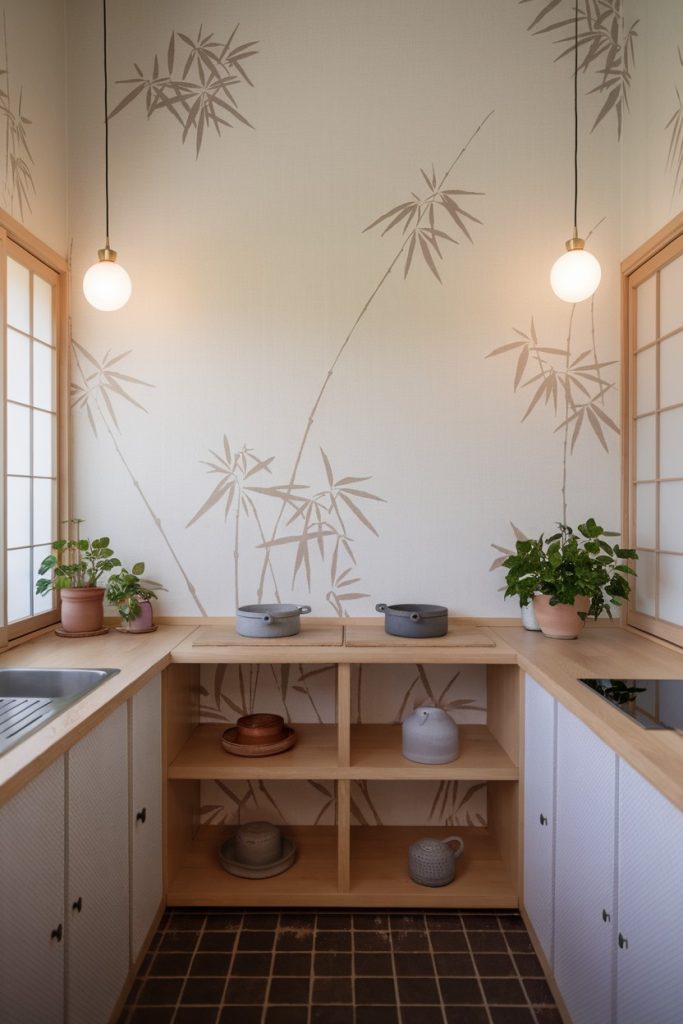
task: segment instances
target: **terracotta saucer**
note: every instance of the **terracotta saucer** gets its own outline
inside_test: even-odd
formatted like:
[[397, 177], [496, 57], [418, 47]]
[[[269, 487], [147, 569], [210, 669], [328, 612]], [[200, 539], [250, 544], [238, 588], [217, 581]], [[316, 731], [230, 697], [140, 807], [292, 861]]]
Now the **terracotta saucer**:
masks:
[[127, 634], [131, 635], [142, 634], [153, 632], [158, 629], [158, 625], [155, 624], [150, 627], [145, 629], [131, 630], [125, 627], [120, 626], [114, 627], [116, 631]]
[[246, 744], [236, 741], [238, 730], [237, 726], [226, 729], [222, 734], [221, 743], [226, 752], [239, 756], [248, 757], [264, 757], [284, 752], [294, 746], [297, 738], [294, 729], [288, 726], [284, 726], [282, 736], [276, 741], [268, 743], [258, 744], [250, 743]]
[[72, 632], [66, 631], [61, 628], [57, 628], [54, 630], [55, 634], [61, 637], [72, 638], [79, 638], [99, 636], [107, 634], [110, 630], [109, 627], [104, 627], [97, 630], [82, 632]]
[[293, 841], [289, 838], [282, 836], [282, 854], [277, 860], [269, 864], [255, 866], [245, 864], [234, 859], [235, 836], [231, 838], [222, 844], [219, 851], [219, 859], [224, 870], [239, 877], [254, 879], [268, 878], [283, 872], [293, 864], [296, 857], [297, 850]]

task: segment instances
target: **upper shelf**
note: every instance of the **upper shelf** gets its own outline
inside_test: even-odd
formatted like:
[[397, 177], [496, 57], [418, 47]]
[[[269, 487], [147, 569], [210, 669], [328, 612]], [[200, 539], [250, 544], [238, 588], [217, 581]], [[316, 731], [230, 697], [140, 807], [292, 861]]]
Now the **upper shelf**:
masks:
[[226, 618], [224, 625], [201, 627], [174, 649], [172, 655], [173, 662], [194, 664], [243, 663], [363, 663], [404, 664], [408, 663], [513, 664], [517, 661], [514, 651], [488, 627], [459, 624], [450, 620], [448, 633], [445, 637], [414, 640], [391, 636], [385, 632], [382, 619], [360, 621], [321, 618], [304, 620], [300, 633], [293, 637], [277, 639], [257, 639], [240, 637], [236, 632], [233, 619]]

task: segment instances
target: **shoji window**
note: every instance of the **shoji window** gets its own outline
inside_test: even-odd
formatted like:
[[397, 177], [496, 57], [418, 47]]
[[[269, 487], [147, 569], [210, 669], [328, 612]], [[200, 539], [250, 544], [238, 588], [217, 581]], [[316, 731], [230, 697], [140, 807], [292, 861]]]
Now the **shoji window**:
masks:
[[627, 545], [638, 548], [637, 577], [626, 620], [633, 625], [683, 645], [683, 222], [678, 236], [643, 261], [626, 279], [627, 322], [625, 362], [626, 374], [625, 402], [625, 530]]
[[1, 231], [4, 358], [3, 363], [4, 437], [4, 533], [2, 602], [5, 640], [15, 638], [57, 620], [59, 616], [55, 597], [51, 594], [41, 598], [35, 595], [36, 570], [50, 549], [50, 542], [58, 536], [60, 515], [60, 451], [63, 447], [62, 429], [61, 372], [62, 353], [60, 297], [62, 292], [60, 274]]

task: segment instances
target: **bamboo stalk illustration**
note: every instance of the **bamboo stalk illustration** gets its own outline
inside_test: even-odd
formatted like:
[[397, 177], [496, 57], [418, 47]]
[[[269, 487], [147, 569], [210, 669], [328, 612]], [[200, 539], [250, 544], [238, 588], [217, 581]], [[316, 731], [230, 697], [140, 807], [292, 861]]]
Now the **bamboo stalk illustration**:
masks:
[[[141, 485], [130, 466], [110, 425], [109, 421], [102, 408], [98, 397], [94, 395], [93, 400], [101, 420], [109, 436], [113, 446], [123, 466], [166, 546], [187, 587], [190, 594], [201, 615], [206, 616], [207, 612], [200, 600], [195, 587], [178, 557], [159, 516], [155, 512]], [[88, 389], [88, 380], [80, 360], [78, 350], [79, 346], [72, 340], [72, 346], [76, 365], [83, 381], [83, 387]]]
[[[308, 416], [286, 489], [286, 494], [283, 496], [270, 539], [271, 544], [277, 536], [281, 521], [295, 485], [301, 462], [319, 407], [339, 362], [360, 324], [406, 249], [410, 245], [414, 245], [414, 235], [407, 235], [393, 258], [366, 300], [339, 348], [324, 378]], [[455, 167], [495, 111], [491, 110], [483, 119], [469, 137], [438, 183], [437, 190], [441, 190]], [[258, 601], [262, 600], [268, 561], [268, 549], [266, 549], [260, 575], [258, 590]], [[422, 220], [425, 211], [423, 208], [417, 215], [417, 225]]]

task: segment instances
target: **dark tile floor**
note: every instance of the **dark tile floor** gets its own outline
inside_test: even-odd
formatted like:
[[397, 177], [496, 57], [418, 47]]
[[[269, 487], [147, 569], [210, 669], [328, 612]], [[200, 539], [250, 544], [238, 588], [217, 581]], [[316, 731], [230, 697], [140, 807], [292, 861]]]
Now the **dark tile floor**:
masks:
[[513, 913], [428, 913], [303, 911], [269, 912], [178, 911], [166, 913], [153, 939], [118, 1024], [561, 1024], [560, 1017], [520, 917]]

